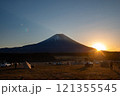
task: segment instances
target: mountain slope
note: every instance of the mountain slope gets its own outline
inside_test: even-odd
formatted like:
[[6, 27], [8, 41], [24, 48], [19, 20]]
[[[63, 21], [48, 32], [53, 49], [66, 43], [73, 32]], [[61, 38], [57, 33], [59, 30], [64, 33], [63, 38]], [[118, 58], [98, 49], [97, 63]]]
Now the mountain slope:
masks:
[[22, 47], [12, 48], [4, 48], [0, 49], [0, 52], [5, 53], [68, 53], [83, 52], [88, 52], [94, 50], [94, 49], [81, 44], [75, 41], [68, 37], [63, 34], [57, 34], [49, 38], [48, 39], [36, 44], [28, 45]]

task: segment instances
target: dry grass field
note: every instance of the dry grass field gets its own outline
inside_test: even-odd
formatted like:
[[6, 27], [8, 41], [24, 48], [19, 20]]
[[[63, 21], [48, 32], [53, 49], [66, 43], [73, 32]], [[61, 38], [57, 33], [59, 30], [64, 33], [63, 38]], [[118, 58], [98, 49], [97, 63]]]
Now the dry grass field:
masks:
[[43, 64], [45, 63], [41, 64], [35, 64], [34, 62], [34, 68], [30, 69], [28, 69], [20, 68], [19, 67], [20, 66], [16, 66], [18, 67], [16, 70], [14, 67], [14, 66], [9, 67], [5, 68], [0, 68], [0, 79], [3, 80], [3, 79], [8, 80], [120, 80], [120, 74], [117, 72], [113, 70], [112, 70], [108, 67], [101, 66], [101, 64], [93, 64], [93, 66], [88, 67], [82, 64], [80, 65], [59, 65]]

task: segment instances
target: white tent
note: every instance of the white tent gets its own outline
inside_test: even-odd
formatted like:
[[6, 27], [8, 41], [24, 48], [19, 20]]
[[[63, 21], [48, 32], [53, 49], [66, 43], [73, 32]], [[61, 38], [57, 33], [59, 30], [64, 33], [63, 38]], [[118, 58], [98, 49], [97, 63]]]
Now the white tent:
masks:
[[22, 67], [27, 69], [31, 69], [31, 64], [30, 64], [26, 61], [22, 63], [21, 62]]

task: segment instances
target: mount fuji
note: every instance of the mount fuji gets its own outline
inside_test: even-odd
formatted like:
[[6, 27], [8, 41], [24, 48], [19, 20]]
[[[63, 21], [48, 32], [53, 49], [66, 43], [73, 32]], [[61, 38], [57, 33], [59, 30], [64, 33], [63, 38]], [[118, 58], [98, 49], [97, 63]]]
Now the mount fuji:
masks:
[[51, 37], [41, 42], [36, 44], [26, 45], [22, 47], [6, 48], [2, 48], [0, 49], [0, 53], [77, 53], [95, 51], [95, 49], [84, 45], [77, 42], [73, 40], [67, 36], [63, 34], [57, 34], [55, 35], [54, 35]]

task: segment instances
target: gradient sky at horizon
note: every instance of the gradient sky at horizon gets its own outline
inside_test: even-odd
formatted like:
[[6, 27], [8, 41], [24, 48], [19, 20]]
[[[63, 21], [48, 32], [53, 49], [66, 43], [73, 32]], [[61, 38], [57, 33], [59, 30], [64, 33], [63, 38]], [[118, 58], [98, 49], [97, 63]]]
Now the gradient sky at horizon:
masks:
[[0, 0], [0, 48], [7, 47], [14, 47], [26, 45], [40, 42], [46, 39], [55, 34], [59, 34], [62, 33], [79, 42], [85, 45], [90, 46], [94, 43], [96, 42], [100, 42], [106, 45], [107, 49], [113, 51], [120, 51], [120, 45], [119, 41], [120, 31], [120, 0]]

